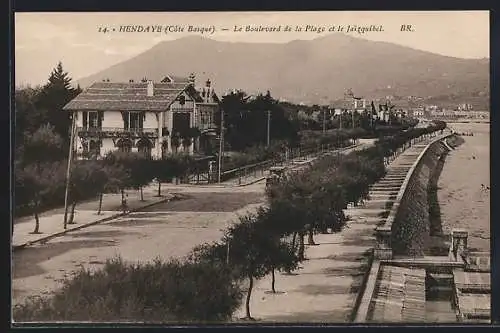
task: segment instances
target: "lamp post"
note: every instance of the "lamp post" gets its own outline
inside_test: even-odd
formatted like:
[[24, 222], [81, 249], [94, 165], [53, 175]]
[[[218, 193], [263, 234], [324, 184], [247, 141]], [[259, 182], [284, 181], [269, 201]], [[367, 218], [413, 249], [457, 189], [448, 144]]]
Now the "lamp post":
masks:
[[326, 131], [326, 109], [324, 109], [323, 112], [323, 135], [325, 135]]
[[70, 183], [71, 171], [71, 167], [73, 156], [73, 150], [75, 130], [76, 118], [76, 113], [71, 114], [71, 125], [70, 142], [68, 159], [66, 175], [65, 199], [64, 210], [64, 217], [63, 226], [65, 230], [67, 228], [68, 208], [69, 187]]
[[222, 163], [223, 159], [222, 159], [224, 144], [224, 110], [221, 106], [221, 118], [220, 123], [219, 146], [218, 167], [218, 183], [221, 183], [222, 165]]
[[269, 109], [267, 112], [267, 147], [269, 147], [270, 143], [270, 124], [271, 116], [271, 112]]

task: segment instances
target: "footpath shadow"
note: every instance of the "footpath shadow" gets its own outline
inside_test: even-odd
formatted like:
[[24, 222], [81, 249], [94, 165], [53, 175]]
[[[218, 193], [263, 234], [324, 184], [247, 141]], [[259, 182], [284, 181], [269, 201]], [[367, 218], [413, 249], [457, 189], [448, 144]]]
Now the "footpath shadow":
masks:
[[101, 240], [77, 240], [58, 242], [51, 242], [40, 246], [24, 248], [13, 253], [12, 264], [12, 279], [24, 278], [43, 274], [47, 272], [40, 264], [43, 262], [72, 250], [91, 248], [96, 248], [114, 246], [116, 241], [100, 239]]
[[294, 323], [292, 322], [301, 323], [343, 323], [348, 322], [348, 319], [350, 311], [348, 309], [344, 310], [340, 310], [320, 311], [315, 310], [299, 312], [291, 312], [286, 314], [273, 316], [266, 319], [263, 323], [267, 322], [282, 323]]
[[137, 234], [138, 233], [132, 232], [127, 232], [119, 230], [103, 230], [99, 231], [97, 230], [95, 231], [89, 231], [72, 233], [68, 234], [73, 238], [108, 238], [121, 237], [121, 236]]
[[250, 204], [256, 204], [262, 202], [262, 194], [259, 192], [224, 193], [224, 192], [191, 192], [188, 194], [183, 194], [180, 200], [171, 201], [167, 203], [159, 204], [147, 208], [142, 211], [147, 212], [163, 211], [183, 212], [232, 212], [240, 209]]

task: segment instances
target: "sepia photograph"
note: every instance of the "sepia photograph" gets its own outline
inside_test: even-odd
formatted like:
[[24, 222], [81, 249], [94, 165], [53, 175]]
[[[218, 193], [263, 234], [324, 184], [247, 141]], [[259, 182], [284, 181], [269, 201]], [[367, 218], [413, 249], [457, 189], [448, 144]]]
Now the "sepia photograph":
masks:
[[57, 323], [194, 325], [399, 324], [491, 324], [490, 212], [490, 11], [475, 11], [87, 12], [14, 12], [13, 197], [11, 228], [11, 324]]

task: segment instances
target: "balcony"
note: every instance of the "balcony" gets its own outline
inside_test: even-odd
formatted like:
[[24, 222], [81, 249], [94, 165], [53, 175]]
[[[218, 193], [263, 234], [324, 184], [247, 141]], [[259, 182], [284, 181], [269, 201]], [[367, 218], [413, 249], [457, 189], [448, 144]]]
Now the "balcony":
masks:
[[197, 125], [198, 129], [202, 132], [214, 131], [217, 130], [218, 126], [214, 123], [202, 123]]
[[127, 137], [136, 138], [144, 137], [153, 138], [158, 137], [158, 128], [130, 128], [130, 129], [111, 127], [87, 128], [79, 127], [77, 131], [78, 136], [83, 137], [95, 137], [104, 138], [106, 137], [111, 138], [127, 136]]

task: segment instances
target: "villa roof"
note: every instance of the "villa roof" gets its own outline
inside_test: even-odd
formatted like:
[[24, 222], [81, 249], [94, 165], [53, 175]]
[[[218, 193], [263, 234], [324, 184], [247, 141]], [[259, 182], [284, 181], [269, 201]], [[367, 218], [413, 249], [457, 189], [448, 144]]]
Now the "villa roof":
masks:
[[181, 81], [153, 83], [153, 96], [148, 96], [148, 82], [130, 82], [126, 83], [108, 82], [95, 82], [87, 88], [75, 98], [65, 105], [63, 110], [91, 110], [142, 111], [162, 111], [167, 109], [184, 90], [189, 94], [198, 102], [202, 101], [200, 94], [188, 81], [180, 80]]

